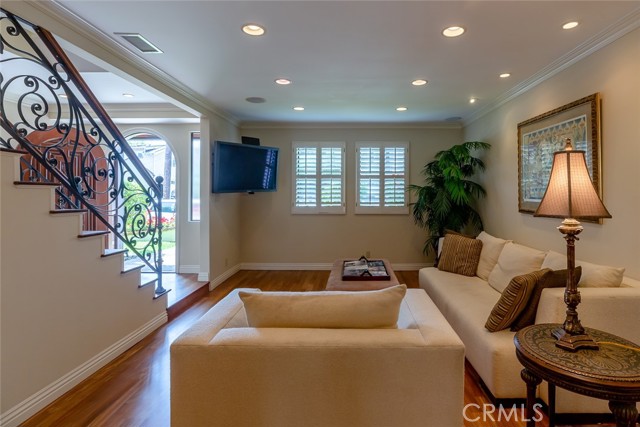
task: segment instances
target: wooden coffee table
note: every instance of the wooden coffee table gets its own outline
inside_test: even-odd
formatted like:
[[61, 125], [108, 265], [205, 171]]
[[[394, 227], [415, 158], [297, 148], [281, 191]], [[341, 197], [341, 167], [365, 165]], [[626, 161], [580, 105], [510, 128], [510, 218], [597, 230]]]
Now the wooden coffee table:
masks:
[[352, 291], [375, 290], [382, 289], [400, 284], [388, 260], [384, 259], [383, 260], [386, 269], [390, 276], [390, 280], [366, 280], [358, 281], [348, 280], [346, 281], [342, 279], [342, 274], [343, 264], [346, 259], [339, 259], [334, 262], [327, 284], [326, 290], [335, 291]]

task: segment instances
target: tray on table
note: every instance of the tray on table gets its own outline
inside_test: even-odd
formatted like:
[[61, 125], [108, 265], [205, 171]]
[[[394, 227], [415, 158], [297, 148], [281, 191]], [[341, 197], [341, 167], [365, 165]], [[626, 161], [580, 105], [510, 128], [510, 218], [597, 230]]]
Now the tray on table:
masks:
[[369, 260], [362, 256], [359, 260], [346, 260], [343, 262], [342, 273], [342, 280], [347, 281], [377, 281], [390, 280], [390, 275], [383, 260]]

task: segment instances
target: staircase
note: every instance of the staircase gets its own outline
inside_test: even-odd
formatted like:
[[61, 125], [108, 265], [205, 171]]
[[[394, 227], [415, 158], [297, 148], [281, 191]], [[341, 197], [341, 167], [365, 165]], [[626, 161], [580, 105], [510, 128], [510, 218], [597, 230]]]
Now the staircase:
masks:
[[121, 258], [124, 252], [138, 258], [125, 270], [145, 268], [155, 274], [155, 279], [144, 278], [144, 284], [154, 284], [156, 299], [168, 291], [162, 285], [162, 177], [152, 177], [91, 91], [53, 36], [46, 29], [35, 26], [0, 8], [0, 112], [0, 148], [22, 152], [21, 169], [17, 181], [23, 181], [30, 186], [54, 187], [56, 192], [52, 211], [59, 210], [61, 215], [74, 214], [83, 218], [83, 229], [78, 235], [84, 238], [100, 238], [107, 250], [102, 255]]
[[[51, 34], [0, 8], [0, 376], [0, 427], [15, 427], [140, 341], [167, 321], [167, 290], [162, 287], [161, 226], [162, 177], [153, 178], [140, 161]], [[138, 256], [138, 265], [125, 267], [126, 252]], [[142, 273], [143, 268], [150, 270], [151, 274]]]
[[105, 232], [86, 232], [81, 230], [82, 216], [87, 214], [81, 210], [54, 210], [55, 185], [19, 183], [21, 153], [2, 149], [0, 153], [0, 310], [2, 325], [0, 371], [2, 375], [1, 387], [0, 426], [16, 426], [135, 344], [167, 321], [167, 294], [156, 296], [153, 282], [142, 281], [140, 269], [125, 270], [123, 252], [104, 248]]

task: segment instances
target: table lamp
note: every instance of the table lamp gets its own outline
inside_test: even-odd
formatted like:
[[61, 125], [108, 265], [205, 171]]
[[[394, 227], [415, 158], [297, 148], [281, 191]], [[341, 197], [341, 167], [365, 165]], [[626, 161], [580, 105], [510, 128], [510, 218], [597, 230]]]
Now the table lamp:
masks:
[[581, 348], [599, 349], [597, 343], [587, 334], [578, 317], [577, 308], [580, 302], [580, 296], [574, 276], [575, 262], [575, 242], [583, 229], [578, 219], [587, 219], [594, 220], [602, 218], [612, 218], [600, 199], [592, 183], [586, 164], [584, 151], [572, 150], [571, 139], [567, 138], [565, 150], [554, 153], [554, 157], [548, 186], [534, 216], [558, 218], [565, 218], [558, 229], [565, 237], [567, 250], [567, 279], [564, 300], [567, 307], [566, 318], [561, 328], [554, 331], [553, 335], [557, 338], [556, 346], [573, 352]]

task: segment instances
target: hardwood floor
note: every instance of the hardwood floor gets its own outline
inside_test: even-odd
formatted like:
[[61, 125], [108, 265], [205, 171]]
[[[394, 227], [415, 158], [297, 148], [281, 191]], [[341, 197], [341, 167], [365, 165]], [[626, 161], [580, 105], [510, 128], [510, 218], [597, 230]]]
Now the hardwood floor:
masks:
[[[240, 271], [172, 320], [23, 424], [22, 427], [62, 426], [67, 427], [169, 427], [169, 347], [171, 342], [203, 314], [233, 289], [240, 287], [257, 287], [263, 290], [310, 291], [323, 290], [329, 275], [329, 271]], [[513, 419], [498, 421], [482, 420], [482, 412], [473, 410], [491, 402], [476, 381], [474, 370], [467, 364], [465, 375], [465, 404], [475, 404], [468, 412], [469, 417], [478, 421], [465, 421], [465, 427], [524, 427], [525, 423]], [[396, 271], [399, 281], [411, 288], [418, 288], [418, 275], [416, 271]], [[546, 416], [537, 427], [549, 427]]]

